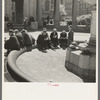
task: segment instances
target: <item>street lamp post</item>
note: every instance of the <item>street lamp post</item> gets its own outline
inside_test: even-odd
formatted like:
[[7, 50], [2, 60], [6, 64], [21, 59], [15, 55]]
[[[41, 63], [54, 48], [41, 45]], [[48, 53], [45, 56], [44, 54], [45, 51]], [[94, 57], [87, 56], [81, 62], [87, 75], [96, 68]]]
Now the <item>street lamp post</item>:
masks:
[[59, 26], [60, 17], [59, 4], [59, 0], [54, 0], [54, 24], [55, 28], [59, 28], [60, 24]]
[[37, 15], [38, 27], [41, 28], [43, 26], [42, 21], [42, 0], [37, 0]]
[[72, 22], [73, 30], [76, 30], [77, 26], [77, 19], [76, 21], [77, 15], [77, 0], [73, 0], [72, 3]]

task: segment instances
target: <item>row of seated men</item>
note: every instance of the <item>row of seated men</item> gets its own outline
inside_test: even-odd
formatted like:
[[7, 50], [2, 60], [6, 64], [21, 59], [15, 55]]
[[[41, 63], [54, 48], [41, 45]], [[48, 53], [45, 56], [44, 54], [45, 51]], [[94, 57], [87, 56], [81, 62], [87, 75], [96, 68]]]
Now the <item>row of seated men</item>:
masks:
[[33, 47], [31, 46], [35, 44], [35, 40], [34, 37], [33, 37], [29, 34], [28, 34], [27, 30], [23, 29], [22, 30], [20, 33], [17, 29], [14, 30], [10, 29], [9, 32], [9, 36], [11, 37], [7, 40], [6, 41], [6, 37], [4, 41], [5, 41], [4, 46], [5, 50], [6, 48], [7, 50], [6, 56], [7, 55], [13, 50], [18, 50], [22, 49], [26, 47], [26, 48], [29, 47]]
[[45, 27], [43, 30], [39, 36], [38, 36], [37, 40], [29, 34], [28, 34], [27, 30], [23, 29], [22, 30], [20, 33], [17, 29], [15, 30], [10, 29], [9, 31], [9, 35], [10, 37], [7, 41], [5, 37], [5, 42], [4, 46], [6, 50], [7, 48], [7, 55], [8, 55], [10, 51], [15, 50], [20, 50], [22, 48], [26, 47], [26, 48], [30, 47], [31, 49], [32, 45], [38, 44], [37, 45], [38, 49], [44, 52], [46, 52], [46, 49], [50, 49], [48, 48], [54, 49], [58, 47], [59, 44], [61, 48], [65, 47], [64, 48], [68, 47], [73, 40], [73, 33], [71, 25], [69, 28], [68, 38], [67, 35], [66, 31], [63, 30], [61, 34], [60, 33], [60, 38], [58, 38], [58, 35], [57, 30], [58, 29], [54, 28], [52, 33], [50, 34], [50, 38], [47, 32], [47, 30]]
[[48, 48], [52, 48], [53, 49], [58, 48], [58, 44], [61, 48], [67, 48], [71, 43], [72, 41], [73, 43], [73, 39], [74, 33], [72, 29], [72, 26], [69, 26], [69, 28], [68, 37], [66, 32], [64, 29], [60, 34], [60, 38], [58, 38], [58, 33], [56, 28], [55, 27], [50, 35], [50, 38], [47, 32], [47, 30], [48, 29], [44, 28], [42, 33], [38, 36], [37, 41], [38, 48], [41, 49], [46, 50]]

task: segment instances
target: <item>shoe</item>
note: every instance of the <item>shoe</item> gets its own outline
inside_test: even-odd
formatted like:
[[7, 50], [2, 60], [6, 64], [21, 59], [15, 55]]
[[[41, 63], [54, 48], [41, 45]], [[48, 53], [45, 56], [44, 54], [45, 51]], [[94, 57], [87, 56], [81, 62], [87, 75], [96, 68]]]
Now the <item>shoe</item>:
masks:
[[42, 51], [45, 53], [47, 53], [47, 51], [45, 50]]

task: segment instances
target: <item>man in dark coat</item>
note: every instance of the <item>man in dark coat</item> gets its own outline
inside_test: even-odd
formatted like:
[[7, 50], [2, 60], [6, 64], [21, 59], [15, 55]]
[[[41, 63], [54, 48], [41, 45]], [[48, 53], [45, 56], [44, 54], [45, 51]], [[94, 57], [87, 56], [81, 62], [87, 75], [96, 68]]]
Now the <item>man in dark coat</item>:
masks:
[[50, 43], [48, 33], [46, 32], [47, 30], [48, 29], [44, 28], [42, 33], [38, 36], [37, 41], [38, 48], [44, 50], [42, 51], [46, 51], [47, 48], [50, 48]]
[[66, 48], [67, 46], [67, 34], [65, 30], [64, 29], [60, 35], [59, 41], [61, 49], [62, 48]]
[[43, 45], [43, 38], [42, 33], [38, 36], [37, 41], [37, 43], [38, 49], [42, 49]]
[[68, 28], [69, 28], [68, 37], [68, 46], [73, 42], [74, 38], [74, 33], [72, 29], [72, 28], [71, 24]]
[[21, 32], [18, 31], [18, 29], [15, 29], [15, 34], [17, 37], [20, 44], [20, 47], [23, 48], [25, 47], [24, 40], [24, 38]]
[[51, 44], [53, 47], [57, 47], [58, 45], [58, 35], [57, 30], [58, 29], [54, 28], [52, 33], [50, 34]]
[[32, 45], [36, 44], [35, 43], [35, 40], [31, 35], [27, 33], [27, 30], [23, 29], [21, 32], [23, 36], [24, 40], [25, 47], [28, 49], [28, 47], [31, 51], [32, 49]]
[[13, 30], [11, 28], [9, 31], [10, 38], [7, 40], [5, 40], [5, 46], [4, 46], [6, 50], [7, 48], [7, 54], [11, 53], [10, 52], [10, 51], [15, 50], [20, 50], [20, 46], [19, 42], [17, 38], [13, 33]]

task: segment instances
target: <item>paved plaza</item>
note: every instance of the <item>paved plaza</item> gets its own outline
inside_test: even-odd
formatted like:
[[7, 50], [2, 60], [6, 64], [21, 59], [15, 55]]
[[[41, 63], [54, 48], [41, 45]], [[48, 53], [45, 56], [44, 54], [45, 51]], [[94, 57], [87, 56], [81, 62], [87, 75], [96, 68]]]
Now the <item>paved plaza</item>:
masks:
[[[17, 61], [17, 64], [20, 70], [27, 75], [35, 80], [35, 82], [83, 82], [83, 80], [79, 77], [72, 73], [68, 71], [67, 70], [64, 65], [65, 65], [66, 50], [58, 49], [56, 51], [50, 50], [52, 49], [48, 50], [47, 49], [47, 53], [44, 53], [36, 49], [32, 50], [31, 52], [25, 53], [20, 56]], [[83, 41], [87, 40], [88, 42], [90, 35], [89, 33], [75, 33], [74, 36], [74, 40], [77, 41]], [[6, 69], [5, 67], [5, 81], [14, 81], [9, 74]], [[41, 32], [42, 31], [37, 31], [35, 32], [29, 32], [29, 34], [31, 34], [36, 40], [38, 36]], [[9, 34], [7, 33], [5, 33], [4, 36], [5, 37], [8, 39], [9, 38]], [[50, 35], [51, 32], [49, 30], [48, 34]], [[60, 32], [58, 32], [58, 36], [60, 36]]]
[[74, 74], [70, 72], [65, 68], [65, 64], [66, 50], [58, 49], [54, 50], [56, 51], [50, 50], [52, 49], [47, 50], [47, 53], [40, 52], [39, 50], [35, 49], [30, 52], [27, 52], [21, 55], [17, 60], [17, 65], [20, 70], [28, 76], [32, 78], [34, 81], [35, 82], [83, 82], [81, 78], [80, 78]]

